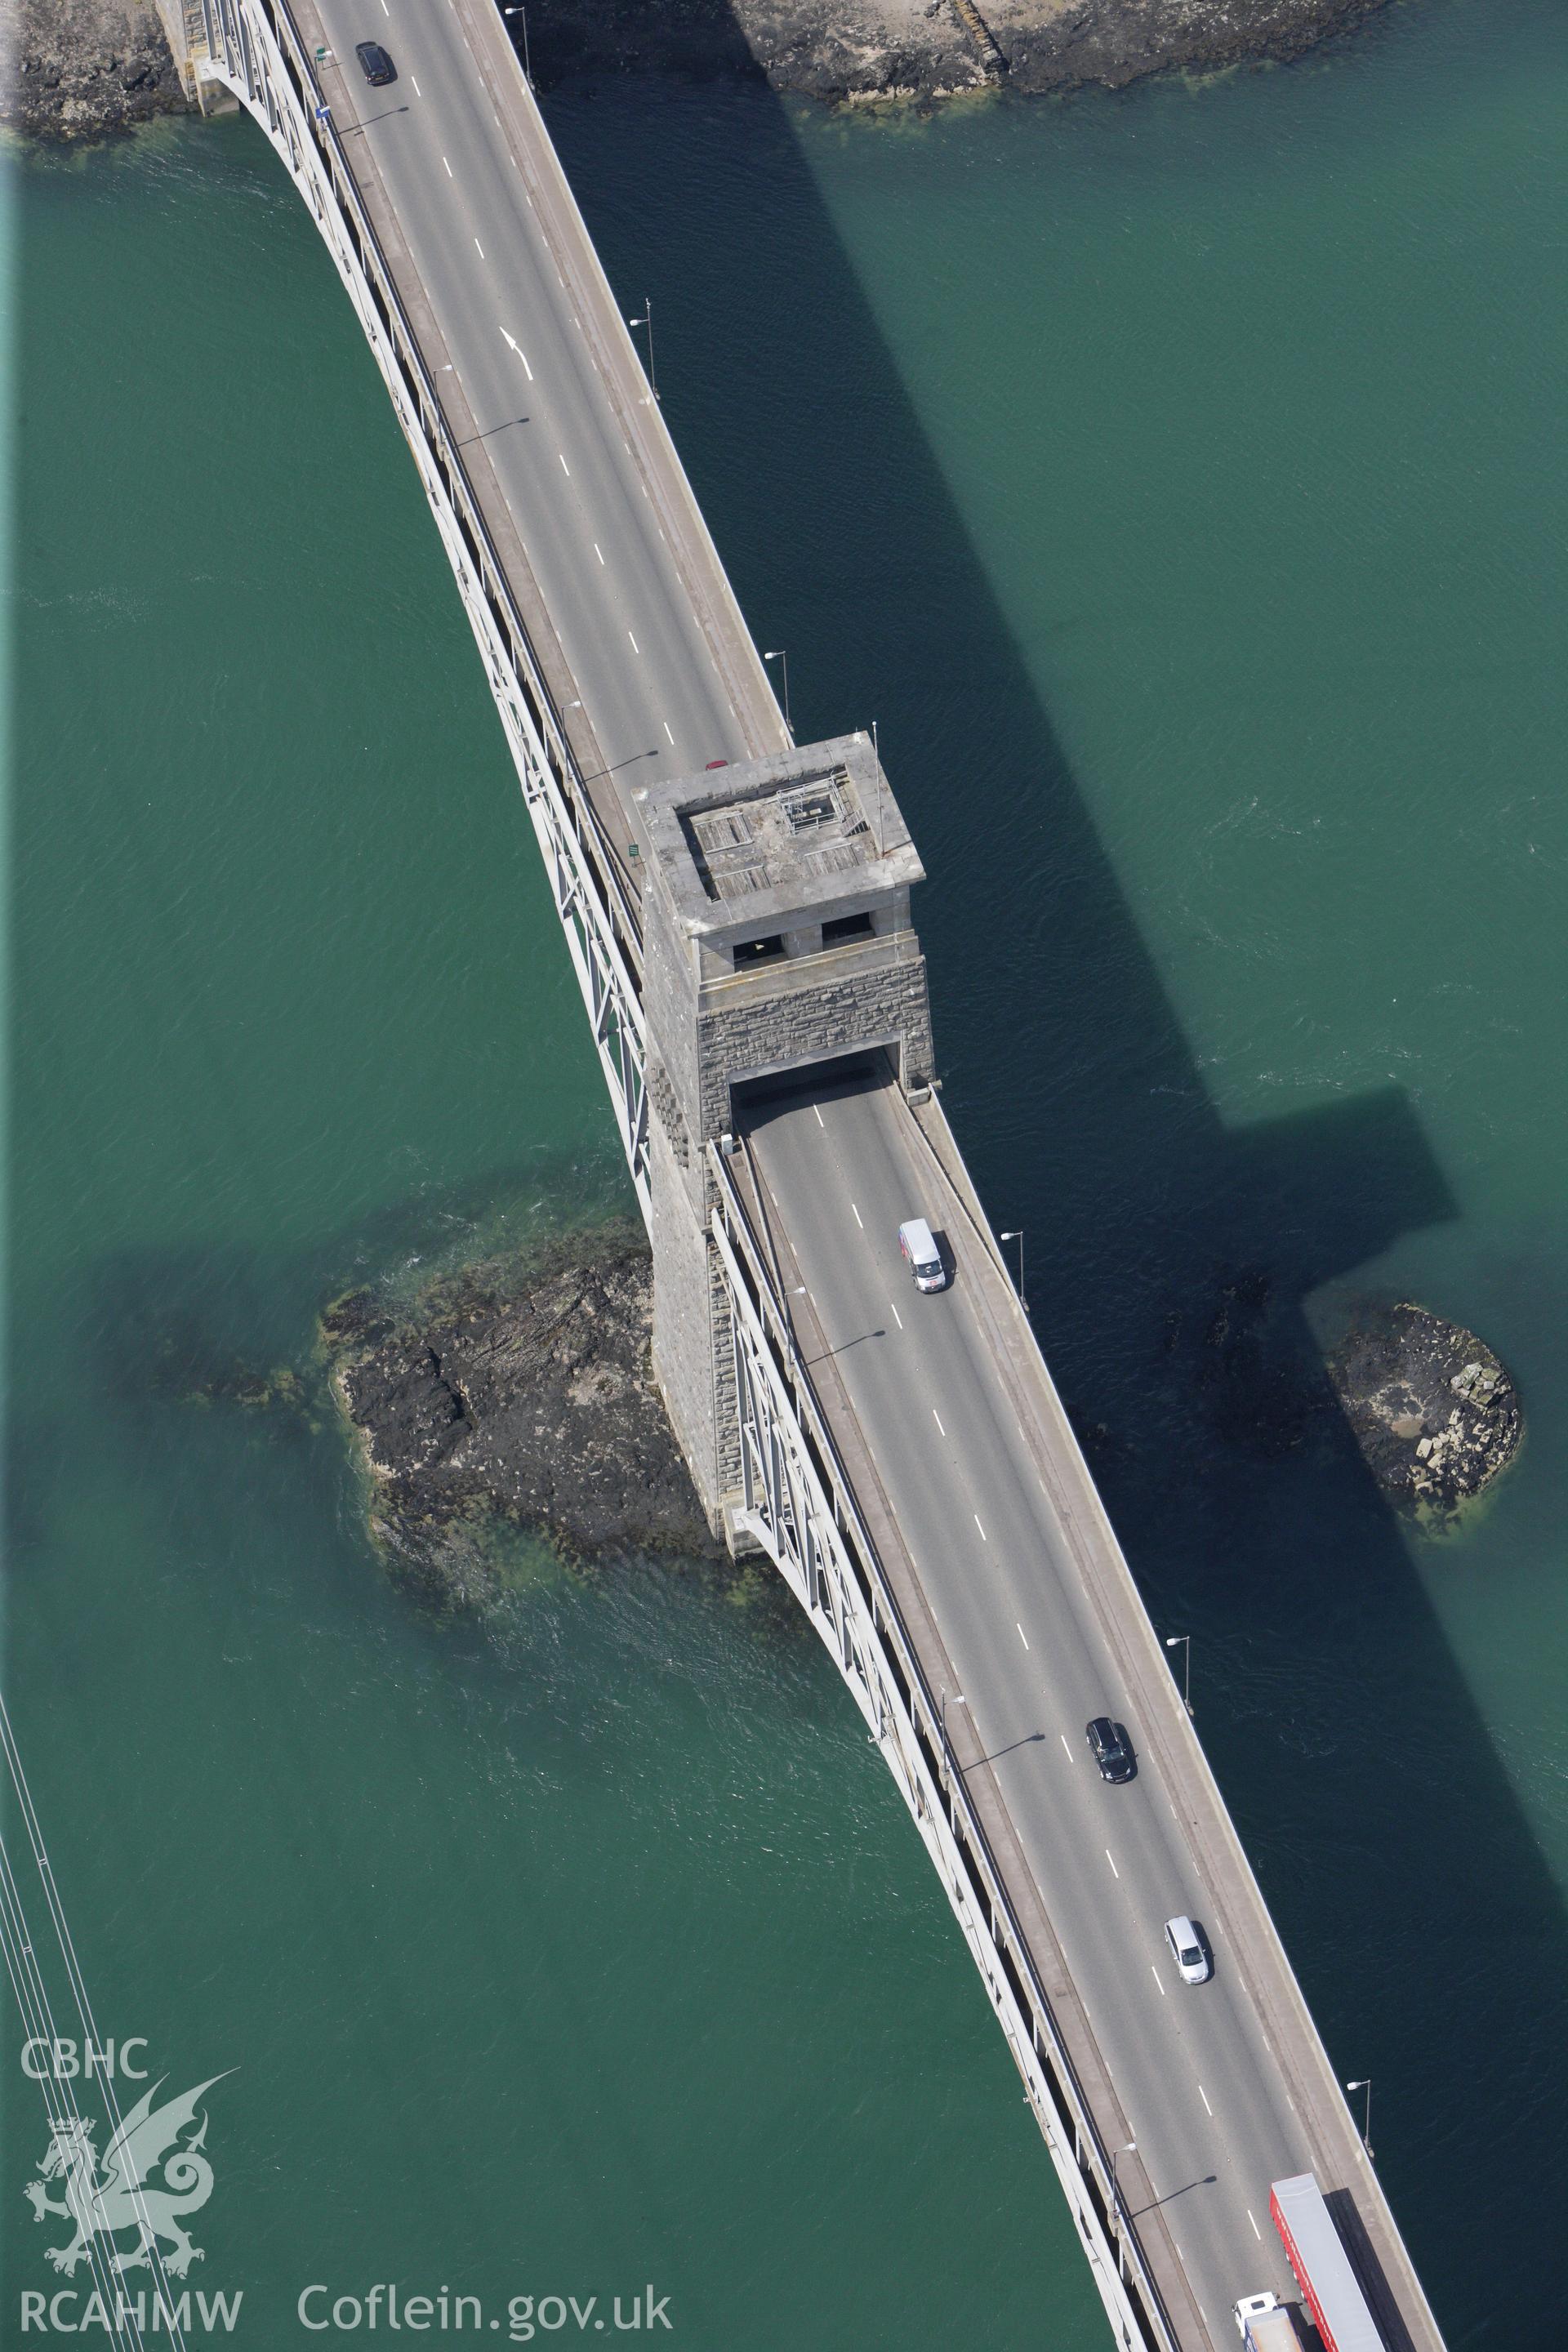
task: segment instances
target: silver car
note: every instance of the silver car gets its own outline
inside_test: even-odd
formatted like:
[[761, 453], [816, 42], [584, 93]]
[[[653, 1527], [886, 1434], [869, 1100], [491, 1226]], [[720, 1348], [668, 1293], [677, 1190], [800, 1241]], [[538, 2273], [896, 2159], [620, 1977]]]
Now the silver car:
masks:
[[1164, 1935], [1179, 1973], [1187, 1985], [1199, 1985], [1209, 1979], [1213, 1972], [1213, 1961], [1203, 1931], [1189, 1916], [1180, 1914], [1165, 1922]]

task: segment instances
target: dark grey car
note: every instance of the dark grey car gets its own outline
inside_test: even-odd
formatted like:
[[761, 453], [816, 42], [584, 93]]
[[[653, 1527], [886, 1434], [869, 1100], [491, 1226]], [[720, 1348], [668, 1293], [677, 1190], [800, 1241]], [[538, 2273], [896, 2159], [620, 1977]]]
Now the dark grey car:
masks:
[[394, 83], [397, 79], [395, 68], [389, 54], [384, 47], [373, 40], [356, 44], [355, 54], [369, 84], [374, 87], [383, 87]]
[[1091, 1719], [1085, 1728], [1090, 1749], [1103, 1779], [1113, 1784], [1124, 1783], [1136, 1776], [1136, 1761], [1126, 1728], [1107, 1717]]

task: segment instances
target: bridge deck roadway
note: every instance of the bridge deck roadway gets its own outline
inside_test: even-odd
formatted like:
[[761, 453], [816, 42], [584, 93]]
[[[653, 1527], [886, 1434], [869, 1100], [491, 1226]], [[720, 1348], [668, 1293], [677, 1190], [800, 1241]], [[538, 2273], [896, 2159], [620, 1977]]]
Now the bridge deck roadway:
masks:
[[[759, 1210], [790, 1286], [805, 1283], [810, 1316], [798, 1321], [804, 1355], [847, 1460], [875, 1463], [878, 1542], [890, 1571], [919, 1591], [910, 1626], [932, 1687], [949, 1690], [948, 1729], [973, 1785], [980, 1778], [1005, 1820], [997, 1854], [1027, 1874], [1016, 1907], [1048, 1921], [1041, 1974], [1072, 1988], [1058, 2012], [1108, 2145], [1136, 2144], [1120, 2176], [1184, 2342], [1183, 2295], [1169, 2293], [1169, 2243], [1215, 2350], [1230, 2335], [1233, 2301], [1263, 2287], [1295, 2293], [1268, 2210], [1270, 2180], [1310, 2168], [1326, 2191], [1347, 2189], [1388, 2292], [1381, 2311], [1390, 2346], [1436, 2352], [1441, 2341], [1167, 1669], [939, 1113], [913, 1114], [894, 1087], [858, 1085], [784, 1100], [752, 1114], [745, 1137]], [[924, 1213], [950, 1244], [956, 1279], [944, 1294], [916, 1294], [897, 1244], [900, 1222]], [[1138, 1778], [1121, 1789], [1102, 1783], [1084, 1745], [1086, 1721], [1102, 1712], [1128, 1724], [1139, 1756]], [[1200, 1989], [1181, 1984], [1163, 1939], [1163, 1921], [1181, 1911], [1204, 1924], [1215, 1952], [1214, 1979]]]
[[[754, 1155], [784, 1250], [794, 1253], [826, 1355], [817, 1370], [848, 1460], [875, 1464], [879, 1531], [930, 1644], [931, 1680], [963, 1690], [949, 1726], [987, 1790], [998, 1853], [1027, 1879], [1016, 1907], [1048, 1948], [1037, 1952], [1112, 2141], [1137, 2139], [1122, 2168], [1184, 2342], [1201, 2343], [1174, 2253], [1215, 2347], [1227, 2339], [1229, 2301], [1261, 2285], [1289, 2286], [1266, 2212], [1269, 2178], [1310, 2162], [1326, 2187], [1347, 2188], [1399, 2307], [1388, 2328], [1393, 2352], [1440, 2352], [1440, 2342], [1035, 1348], [1023, 1328], [939, 1109], [915, 1116], [888, 1091], [830, 1094], [773, 1111], [756, 1124]], [[303, 37], [331, 46], [324, 89], [551, 687], [603, 814], [631, 840], [629, 791], [639, 782], [769, 750], [785, 740], [783, 719], [491, 0], [292, 0]], [[922, 1211], [949, 1234], [959, 1277], [946, 1296], [918, 1298], [896, 1249], [899, 1220]], [[1099, 1783], [1081, 1742], [1087, 1717], [1105, 1709], [1128, 1721], [1142, 1753], [1139, 1780], [1121, 1790]], [[1163, 1918], [1184, 1907], [1203, 1919], [1215, 1946], [1216, 1979], [1200, 1991], [1179, 1986], [1160, 1942]], [[353, 44], [369, 37], [391, 48], [400, 79], [374, 92], [357, 77]]]
[[[609, 286], [491, 0], [294, 0], [301, 36], [331, 50], [321, 80], [357, 181], [442, 398], [444, 409], [579, 761], [612, 839], [636, 839], [629, 793], [637, 784], [778, 749], [789, 741], [773, 693], [629, 338], [625, 314]], [[393, 86], [371, 89], [353, 56], [356, 41], [380, 39], [398, 68]], [[623, 869], [635, 894], [636, 862]]]

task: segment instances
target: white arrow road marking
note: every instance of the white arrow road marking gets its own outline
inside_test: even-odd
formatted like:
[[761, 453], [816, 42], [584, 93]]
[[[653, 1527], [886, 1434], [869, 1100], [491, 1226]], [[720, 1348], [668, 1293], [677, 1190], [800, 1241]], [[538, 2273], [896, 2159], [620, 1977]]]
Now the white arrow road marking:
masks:
[[500, 330], [504, 339], [514, 353], [521, 358], [530, 383], [534, 380], [531, 369], [521, 346], [510, 332], [503, 326]]

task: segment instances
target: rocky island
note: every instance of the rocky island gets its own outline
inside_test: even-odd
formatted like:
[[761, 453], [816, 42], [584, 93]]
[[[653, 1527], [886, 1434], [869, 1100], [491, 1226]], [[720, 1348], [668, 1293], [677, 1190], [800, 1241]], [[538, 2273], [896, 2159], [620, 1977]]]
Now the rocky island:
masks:
[[[554, 0], [531, 24], [531, 64], [542, 89], [577, 73], [668, 72], [763, 77], [775, 89], [836, 102], [929, 101], [1001, 86], [1037, 93], [1097, 84], [1117, 89], [1156, 72], [1215, 70], [1251, 59], [1289, 60], [1377, 12], [1386, 0]], [[13, 0], [7, 69], [0, 79], [0, 120], [36, 135], [60, 138], [100, 137], [188, 103], [152, 0]]]
[[489, 1598], [497, 1583], [490, 1537], [506, 1527], [541, 1533], [571, 1558], [662, 1549], [715, 1564], [728, 1557], [712, 1539], [650, 1373], [651, 1262], [641, 1231], [617, 1226], [440, 1278], [396, 1309], [373, 1290], [356, 1290], [329, 1307], [321, 1323], [331, 1385], [361, 1446], [371, 1482], [371, 1531], [398, 1573], [442, 1606], [473, 1606]]
[[1379, 1485], [1396, 1503], [1426, 1518], [1447, 1517], [1492, 1482], [1513, 1456], [1522, 1433], [1522, 1416], [1514, 1385], [1498, 1358], [1474, 1334], [1406, 1301], [1363, 1309], [1328, 1361], [1330, 1378], [1364, 1458]]

